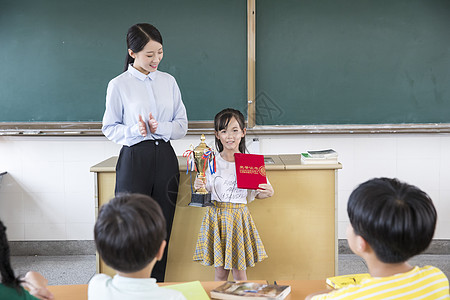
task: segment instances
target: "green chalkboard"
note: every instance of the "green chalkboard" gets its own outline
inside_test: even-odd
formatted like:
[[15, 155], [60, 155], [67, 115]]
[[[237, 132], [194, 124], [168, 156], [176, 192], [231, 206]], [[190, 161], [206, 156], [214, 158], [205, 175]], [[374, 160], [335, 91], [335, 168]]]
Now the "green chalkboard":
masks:
[[256, 56], [257, 60], [256, 71], [256, 122], [261, 125], [288, 124], [378, 124], [401, 123], [450, 123], [450, 1], [444, 0], [256, 0]]
[[241, 0], [166, 0], [162, 1], [146, 0], [127, 1], [123, 0], [1, 0], [0, 5], [0, 122], [28, 122], [101, 121], [104, 110], [106, 88], [109, 81], [122, 72], [126, 53], [126, 31], [132, 24], [144, 22], [151, 23], [162, 32], [164, 47], [164, 58], [159, 69], [168, 72], [177, 79], [190, 120], [212, 120], [215, 114], [227, 105], [246, 111], [246, 2]]

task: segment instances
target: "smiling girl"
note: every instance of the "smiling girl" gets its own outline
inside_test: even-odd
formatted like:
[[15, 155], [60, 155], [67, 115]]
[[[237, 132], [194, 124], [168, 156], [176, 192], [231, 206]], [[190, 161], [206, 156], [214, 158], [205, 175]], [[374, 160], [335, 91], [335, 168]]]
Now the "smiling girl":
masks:
[[[132, 25], [127, 34], [127, 51], [125, 69], [123, 73], [110, 81], [107, 89], [106, 102], [102, 131], [106, 137], [116, 143], [123, 145], [119, 157], [116, 168], [116, 181], [115, 194], [128, 193], [138, 193], [145, 194], [156, 200], [161, 207], [167, 223], [167, 244], [169, 240], [177, 197], [179, 177], [178, 161], [169, 140], [184, 138], [187, 131], [187, 121], [186, 110], [181, 98], [180, 90], [174, 78], [170, 74], [157, 70], [163, 56], [163, 42], [160, 32], [154, 26], [144, 23]], [[165, 269], [167, 254], [167, 249], [161, 261], [155, 265], [152, 275], [159, 281], [164, 281]]]
[[196, 179], [194, 185], [196, 189], [204, 187], [211, 192], [211, 196], [214, 206], [208, 207], [201, 226], [193, 259], [204, 265], [215, 267], [215, 281], [226, 281], [231, 269], [234, 280], [247, 280], [246, 269], [268, 257], [266, 253], [258, 232], [246, 204], [256, 198], [261, 199], [273, 196], [274, 191], [270, 183], [259, 185], [259, 189], [253, 190], [239, 189], [237, 186], [234, 153], [245, 153], [245, 136], [246, 132], [244, 116], [237, 110], [229, 108], [223, 110], [216, 115], [214, 120], [216, 147], [219, 153], [216, 157], [216, 173], [206, 172], [206, 185], [201, 179]]

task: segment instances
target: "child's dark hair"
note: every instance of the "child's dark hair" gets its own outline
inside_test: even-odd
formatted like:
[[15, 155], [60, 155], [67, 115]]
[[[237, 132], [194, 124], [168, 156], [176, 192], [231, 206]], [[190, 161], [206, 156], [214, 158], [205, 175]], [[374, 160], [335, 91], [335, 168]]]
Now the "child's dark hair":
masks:
[[[245, 119], [243, 115], [240, 111], [230, 108], [228, 108], [221, 111], [215, 116], [214, 121], [214, 128], [217, 133], [226, 128], [233, 117], [237, 120], [241, 130], [245, 130]], [[239, 146], [239, 150], [242, 154], [246, 152], [246, 148], [245, 135], [241, 140]], [[215, 140], [215, 144], [218, 152], [223, 152], [223, 146], [220, 140], [219, 140], [216, 135]]]
[[16, 277], [10, 263], [10, 250], [6, 234], [6, 228], [0, 220], [0, 265], [1, 283], [6, 286], [16, 289], [20, 295], [24, 292], [21, 286], [22, 280], [18, 277]]
[[163, 241], [166, 237], [166, 223], [161, 209], [157, 202], [148, 196], [141, 194], [125, 194], [116, 197], [101, 207], [94, 229], [94, 234], [97, 250], [106, 264], [118, 271], [126, 273], [131, 273], [141, 270], [149, 264], [155, 257]]
[[[131, 49], [135, 53], [140, 52], [150, 40], [156, 41], [162, 45], [163, 44], [162, 37], [160, 33], [157, 28], [150, 24], [146, 23], [140, 23], [134, 25], [128, 29], [127, 36], [127, 49]], [[128, 69], [128, 65], [134, 62], [134, 58], [129, 55], [127, 50], [124, 72]]]
[[396, 263], [405, 262], [410, 258], [424, 251], [430, 245], [435, 230], [437, 215], [435, 208], [429, 196], [417, 187], [400, 181], [396, 179], [384, 178], [376, 178], [365, 182], [358, 186], [350, 195], [347, 207], [348, 215], [355, 234], [364, 238], [374, 251], [378, 259], [385, 263]]

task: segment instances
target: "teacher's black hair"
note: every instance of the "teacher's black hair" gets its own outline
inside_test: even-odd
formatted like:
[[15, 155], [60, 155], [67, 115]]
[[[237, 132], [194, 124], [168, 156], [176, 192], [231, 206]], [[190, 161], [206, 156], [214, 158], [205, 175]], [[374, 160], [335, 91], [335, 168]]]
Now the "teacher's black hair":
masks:
[[401, 263], [422, 252], [429, 246], [434, 234], [437, 218], [437, 214], [431, 198], [423, 191], [417, 187], [400, 181], [396, 179], [384, 178], [376, 178], [367, 181], [358, 186], [350, 195], [347, 207], [348, 215], [355, 234], [364, 238], [374, 251], [378, 259], [385, 263]]
[[[130, 49], [135, 53], [140, 52], [150, 40], [156, 41], [162, 45], [163, 44], [162, 37], [160, 33], [157, 28], [150, 24], [146, 23], [140, 23], [134, 25], [128, 29], [127, 36], [127, 49]], [[129, 55], [127, 50], [124, 72], [128, 69], [128, 65], [133, 63], [134, 59]]]

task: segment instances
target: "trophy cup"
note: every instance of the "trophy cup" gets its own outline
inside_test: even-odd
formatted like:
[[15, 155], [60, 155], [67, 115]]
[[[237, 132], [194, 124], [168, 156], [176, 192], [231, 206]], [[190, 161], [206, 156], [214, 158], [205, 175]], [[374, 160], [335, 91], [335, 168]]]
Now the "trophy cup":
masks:
[[[210, 168], [212, 175], [215, 171], [214, 167], [215, 163], [214, 159], [214, 153], [212, 149], [205, 143], [205, 137], [202, 133], [201, 139], [201, 143], [196, 147], [192, 151], [192, 144], [191, 146], [191, 150], [187, 150], [182, 156], [187, 157], [188, 171], [191, 169], [191, 171], [197, 170], [197, 178], [205, 182], [206, 179], [205, 174], [206, 168]], [[211, 199], [211, 194], [204, 188], [200, 188], [192, 192], [191, 197], [191, 201], [188, 206], [201, 207], [212, 206]]]

